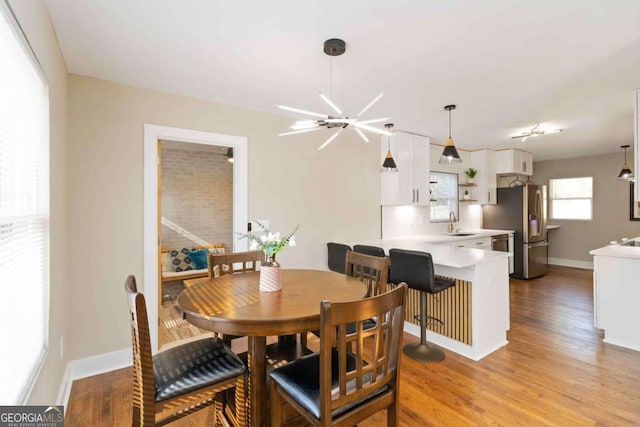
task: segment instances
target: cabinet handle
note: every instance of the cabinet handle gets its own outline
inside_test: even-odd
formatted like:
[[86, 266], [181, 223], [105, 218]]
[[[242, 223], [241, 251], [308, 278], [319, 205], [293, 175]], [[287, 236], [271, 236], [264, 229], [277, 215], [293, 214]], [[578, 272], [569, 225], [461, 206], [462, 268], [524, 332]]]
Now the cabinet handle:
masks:
[[415, 189], [412, 189], [412, 203], [415, 203]]
[[490, 198], [491, 193], [492, 192], [488, 191], [487, 196], [487, 201], [490, 202], [491, 202], [491, 196]]
[[416, 203], [419, 203], [419, 189], [414, 190], [416, 191]]
[[528, 172], [527, 169], [527, 163], [526, 161], [522, 161], [522, 169], [524, 172]]

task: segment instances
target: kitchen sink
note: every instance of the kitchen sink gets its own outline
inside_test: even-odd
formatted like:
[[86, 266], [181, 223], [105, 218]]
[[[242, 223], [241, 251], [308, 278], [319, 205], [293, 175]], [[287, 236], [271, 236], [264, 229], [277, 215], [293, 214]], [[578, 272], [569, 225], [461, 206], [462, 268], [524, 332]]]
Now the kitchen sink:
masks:
[[444, 233], [445, 235], [450, 236], [472, 236], [476, 234], [477, 233], [471, 233], [458, 232], [454, 233]]

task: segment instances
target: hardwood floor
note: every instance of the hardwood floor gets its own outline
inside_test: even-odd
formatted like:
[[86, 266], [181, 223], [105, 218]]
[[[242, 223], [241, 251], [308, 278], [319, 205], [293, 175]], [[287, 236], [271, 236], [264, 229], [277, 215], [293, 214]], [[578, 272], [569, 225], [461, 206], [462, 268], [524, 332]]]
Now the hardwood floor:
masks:
[[[592, 293], [592, 271], [551, 266], [547, 276], [528, 281], [510, 280], [511, 329], [508, 335], [509, 344], [476, 363], [449, 351], [444, 362], [430, 364], [420, 363], [402, 357], [400, 426], [455, 426], [478, 425], [529, 426], [640, 425], [640, 353], [602, 343], [602, 332], [593, 327]], [[123, 369], [74, 382], [65, 420], [67, 426], [122, 426], [131, 424], [131, 369]], [[177, 426], [206, 426], [210, 411], [202, 411], [173, 424]], [[382, 412], [359, 424], [360, 427], [374, 427], [385, 425], [386, 415]], [[288, 425], [297, 427], [305, 424], [298, 418]], [[405, 333], [405, 342], [412, 342], [418, 339]]]

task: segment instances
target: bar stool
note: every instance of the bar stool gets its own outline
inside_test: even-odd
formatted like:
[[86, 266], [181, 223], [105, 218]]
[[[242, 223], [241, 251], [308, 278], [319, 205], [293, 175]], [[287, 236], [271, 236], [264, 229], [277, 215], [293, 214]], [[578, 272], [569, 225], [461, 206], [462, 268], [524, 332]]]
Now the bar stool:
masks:
[[357, 244], [359, 245], [354, 245], [353, 250], [354, 252], [379, 257], [385, 257], [386, 255], [383, 249], [375, 246], [361, 245]]
[[428, 315], [427, 310], [427, 293], [435, 294], [455, 285], [455, 280], [435, 277], [431, 254], [425, 252], [397, 249], [389, 249], [391, 272], [389, 282], [395, 284], [406, 283], [409, 288], [420, 291], [420, 342], [404, 345], [403, 352], [410, 358], [418, 361], [433, 362], [442, 361], [445, 357], [445, 353], [439, 348], [428, 344], [426, 340], [426, 332]]
[[347, 245], [333, 242], [327, 242], [328, 258], [328, 266], [331, 271], [338, 272], [346, 275], [345, 261], [347, 252], [351, 251], [351, 247]]

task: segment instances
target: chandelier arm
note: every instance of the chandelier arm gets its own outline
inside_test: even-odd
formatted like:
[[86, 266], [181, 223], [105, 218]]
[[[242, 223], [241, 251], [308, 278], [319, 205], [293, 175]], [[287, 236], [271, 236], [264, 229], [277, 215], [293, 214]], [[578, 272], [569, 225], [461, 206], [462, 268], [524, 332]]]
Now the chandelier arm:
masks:
[[336, 132], [323, 143], [318, 149], [318, 150], [322, 150], [324, 148], [329, 144], [342, 132], [343, 128], [341, 128]]
[[363, 114], [377, 102], [383, 97], [386, 91], [383, 91], [378, 95], [368, 104], [356, 115], [359, 117]]
[[283, 110], [289, 111], [312, 116], [323, 118], [325, 119], [330, 117], [327, 115], [309, 111], [287, 106], [276, 104], [277, 107]]
[[316, 131], [324, 128], [322, 127], [317, 127], [313, 128], [305, 129], [300, 130], [292, 131], [278, 134], [278, 136], [284, 136], [298, 134]]
[[353, 128], [362, 139], [367, 143], [369, 143], [369, 139], [367, 137], [361, 130], [356, 127]]
[[363, 124], [360, 122], [355, 122], [357, 123], [353, 123], [353, 126], [357, 128], [363, 129], [369, 131], [379, 134], [384, 135], [390, 136], [394, 135], [391, 132]]
[[323, 93], [319, 92], [318, 92], [320, 97], [338, 114], [341, 115], [343, 114], [340, 108], [336, 105], [326, 96]]

